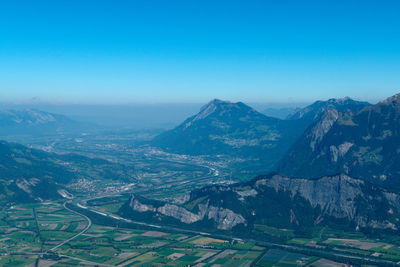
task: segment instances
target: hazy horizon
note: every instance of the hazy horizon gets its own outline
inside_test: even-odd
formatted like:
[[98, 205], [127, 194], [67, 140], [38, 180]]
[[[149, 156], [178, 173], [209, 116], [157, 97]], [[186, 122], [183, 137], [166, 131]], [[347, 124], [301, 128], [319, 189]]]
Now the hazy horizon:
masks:
[[[5, 103], [0, 102], [0, 110], [16, 109], [16, 110], [28, 108], [58, 114], [65, 115], [77, 121], [89, 122], [107, 126], [116, 126], [126, 128], [140, 129], [171, 128], [177, 125], [200, 111], [201, 107], [208, 103], [143, 103], [121, 104], [76, 104], [38, 103], [34, 102], [28, 103]], [[303, 107], [311, 103], [303, 103], [298, 102], [294, 103], [245, 103], [260, 112], [262, 112], [266, 109], [299, 108]]]
[[[198, 113], [202, 107], [215, 98], [212, 98], [205, 102], [193, 102], [187, 103], [183, 102], [171, 103], [99, 103], [60, 103], [42, 102], [37, 99], [25, 102], [10, 102], [0, 101], [0, 110], [25, 109], [33, 109], [67, 116], [75, 120], [85, 122], [94, 123], [99, 125], [135, 129], [169, 129], [175, 127], [189, 117]], [[320, 100], [324, 101], [329, 99], [317, 99], [307, 102], [298, 102], [294, 101], [288, 102], [258, 102], [234, 101], [227, 99], [220, 100], [231, 102], [243, 102], [256, 110], [269, 116], [284, 119], [291, 110], [304, 107]], [[390, 95], [381, 99], [375, 99], [375, 101], [368, 101], [368, 99], [352, 98], [355, 100], [368, 102], [374, 104], [391, 96]]]

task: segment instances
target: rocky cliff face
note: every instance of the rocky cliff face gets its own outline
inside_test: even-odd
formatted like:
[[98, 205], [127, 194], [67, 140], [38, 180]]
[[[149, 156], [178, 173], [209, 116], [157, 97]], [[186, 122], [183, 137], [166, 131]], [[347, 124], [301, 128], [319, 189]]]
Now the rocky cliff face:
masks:
[[315, 179], [290, 178], [277, 174], [265, 176], [261, 176], [249, 182], [226, 186], [212, 186], [193, 191], [188, 201], [180, 206], [166, 203], [152, 203], [144, 199], [139, 199], [132, 196], [129, 203], [129, 209], [137, 214], [149, 214], [146, 218], [155, 221], [164, 221], [170, 217], [187, 225], [212, 222], [218, 230], [230, 230], [238, 226], [252, 228], [254, 224], [265, 224], [278, 227], [297, 228], [330, 224], [335, 221], [340, 221], [340, 225], [356, 229], [382, 229], [397, 231], [400, 225], [400, 194], [390, 192], [359, 179], [355, 179], [343, 174]]
[[323, 114], [322, 118], [311, 128], [310, 133], [307, 137], [310, 139], [310, 147], [314, 152], [315, 148], [316, 144], [317, 144], [322, 140], [325, 135], [332, 127], [338, 118], [339, 114], [337, 110], [332, 109]]
[[290, 193], [292, 198], [296, 195], [298, 195], [309, 201], [313, 208], [320, 207], [322, 214], [329, 215], [338, 218], [343, 218], [354, 219], [356, 214], [356, 210], [355, 199], [362, 195], [362, 193], [360, 186], [363, 182], [359, 180], [352, 179], [345, 175], [340, 175], [332, 177], [324, 177], [318, 180], [296, 179], [289, 178], [278, 175], [275, 175], [268, 179], [261, 179], [256, 182], [256, 187], [262, 190], [261, 186], [272, 187], [277, 192], [281, 191]]
[[[320, 216], [328, 216], [340, 219], [346, 219], [355, 223], [360, 227], [386, 228], [396, 230], [399, 222], [397, 217], [392, 222], [389, 218], [395, 209], [397, 215], [400, 210], [399, 195], [397, 194], [373, 190], [372, 186], [368, 185], [362, 180], [350, 178], [349, 176], [343, 174], [335, 176], [325, 177], [313, 180], [305, 179], [292, 179], [279, 175], [275, 175], [270, 178], [261, 179], [256, 182], [256, 187], [262, 190], [262, 186], [271, 187], [277, 192], [281, 191], [290, 193], [292, 200], [296, 195], [300, 196], [309, 202], [312, 207], [320, 210]], [[386, 209], [378, 212], [384, 212], [387, 218], [375, 219], [370, 219], [365, 216], [367, 211], [376, 212], [379, 206], [374, 203], [387, 203]], [[360, 205], [363, 203], [367, 205]]]
[[239, 214], [237, 214], [230, 210], [219, 207], [212, 206], [207, 203], [198, 205], [198, 209], [197, 213], [189, 211], [183, 207], [172, 204], [165, 203], [161, 206], [156, 207], [155, 205], [141, 203], [133, 194], [130, 199], [129, 207], [134, 211], [143, 213], [144, 212], [149, 212], [154, 213], [154, 216], [161, 214], [175, 219], [183, 223], [187, 224], [191, 224], [200, 221], [204, 219], [213, 220], [216, 224], [218, 229], [226, 230], [231, 229], [237, 225], [246, 223], [245, 219]]

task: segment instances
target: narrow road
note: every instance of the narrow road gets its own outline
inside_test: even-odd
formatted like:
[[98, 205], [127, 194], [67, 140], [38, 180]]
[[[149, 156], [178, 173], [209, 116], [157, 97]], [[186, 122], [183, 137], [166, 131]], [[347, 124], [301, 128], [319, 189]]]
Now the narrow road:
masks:
[[59, 254], [59, 256], [72, 259], [75, 260], [80, 261], [80, 263], [82, 263], [86, 265], [101, 266], [113, 267], [115, 265], [111, 265], [99, 263], [86, 260], [72, 256], [61, 254]]
[[[75, 257], [69, 255], [61, 254], [57, 254], [61, 257], [64, 258], [68, 258], [76, 260], [81, 262], [87, 265], [100, 266], [114, 267], [114, 265], [111, 265], [99, 263]], [[45, 252], [16, 252], [14, 253], [10, 253], [10, 255], [16, 255], [21, 256], [19, 255], [27, 256], [31, 256], [36, 255], [40, 257], [47, 253]], [[39, 257], [39, 265], [41, 259]]]
[[86, 219], [88, 223], [86, 227], [80, 232], [68, 239], [64, 241], [52, 248], [47, 251], [54, 251], [63, 245], [69, 242], [78, 237], [84, 233], [91, 227], [92, 223], [92, 222], [89, 217], [88, 217], [85, 215], [70, 209], [66, 206], [67, 200], [65, 203], [64, 201], [63, 207], [67, 210], [73, 213], [85, 218]]

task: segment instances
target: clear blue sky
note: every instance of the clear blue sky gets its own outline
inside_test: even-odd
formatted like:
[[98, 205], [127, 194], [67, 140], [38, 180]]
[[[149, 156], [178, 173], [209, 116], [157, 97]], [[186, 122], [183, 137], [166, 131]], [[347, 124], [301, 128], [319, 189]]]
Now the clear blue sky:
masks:
[[93, 103], [168, 102], [205, 102], [213, 98], [254, 102], [282, 102], [305, 101], [347, 96], [373, 101], [400, 92], [400, 1], [339, 1], [250, 1], [163, 0], [121, 1], [115, 0], [103, 1], [67, 0], [32, 1], [4, 0], [0, 2], [0, 101], [25, 101], [31, 99], [45, 101]]

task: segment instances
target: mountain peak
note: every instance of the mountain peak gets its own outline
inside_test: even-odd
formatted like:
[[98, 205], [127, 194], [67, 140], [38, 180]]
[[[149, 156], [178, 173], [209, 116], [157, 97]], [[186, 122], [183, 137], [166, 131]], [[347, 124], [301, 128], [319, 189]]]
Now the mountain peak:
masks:
[[21, 108], [19, 109], [12, 109], [0, 110], [0, 122], [1, 126], [0, 133], [5, 135], [24, 134], [34, 135], [37, 134], [44, 134], [77, 131], [81, 131], [89, 125], [77, 122], [64, 115], [57, 114], [30, 108]]
[[353, 102], [355, 101], [351, 98], [347, 96], [346, 97], [340, 98], [332, 98], [327, 101], [329, 103], [335, 103], [341, 105], [345, 104], [349, 102]]
[[214, 99], [212, 100], [206, 104], [201, 108], [200, 113], [204, 110], [216, 108], [221, 107], [228, 106], [233, 104], [235, 104], [229, 101], [225, 101], [218, 99]]
[[302, 109], [296, 110], [292, 114], [288, 116], [288, 119], [305, 119], [309, 121], [314, 121], [318, 120], [323, 113], [330, 109], [335, 109], [341, 112], [356, 111], [360, 110], [366, 106], [371, 105], [366, 102], [362, 102], [354, 100], [349, 97], [345, 97], [343, 98], [332, 98], [325, 101], [317, 101], [310, 105]]
[[213, 104], [215, 105], [224, 104], [231, 103], [230, 101], [226, 101], [218, 99], [214, 99], [210, 101], [207, 105]]
[[216, 111], [218, 107], [220, 107], [225, 104], [229, 104], [230, 102], [223, 101], [218, 99], [214, 99], [202, 107], [199, 113], [193, 118], [192, 122], [198, 120], [203, 119], [207, 117]]
[[218, 99], [214, 99], [212, 100], [203, 106], [200, 111], [201, 113], [204, 110], [209, 109], [211, 107], [216, 107], [221, 106], [226, 104], [230, 104], [232, 102], [226, 101], [225, 101]]
[[253, 109], [241, 102], [234, 103], [229, 101], [225, 101], [218, 99], [214, 99], [202, 107], [199, 113], [196, 115], [194, 117], [189, 124], [190, 124], [195, 121], [199, 120], [204, 119], [218, 111], [222, 113], [219, 115], [226, 113], [223, 111], [236, 110], [238, 111], [241, 110], [244, 112], [247, 112]]
[[380, 102], [382, 104], [387, 105], [394, 104], [398, 104], [396, 105], [400, 104], [400, 93], [396, 94]]
[[291, 138], [292, 131], [288, 129], [287, 124], [279, 119], [268, 117], [260, 113], [242, 102], [235, 103], [214, 99], [201, 108], [200, 112], [188, 118], [174, 129], [162, 133], [153, 139], [152, 144], [156, 146], [171, 152], [192, 155], [234, 155], [235, 157], [243, 151], [247, 158], [264, 158], [271, 157], [267, 161], [276, 161], [277, 153], [283, 153], [286, 149], [279, 149], [279, 151], [271, 152], [271, 156], [264, 156], [264, 152], [276, 149], [279, 143], [286, 138]]

